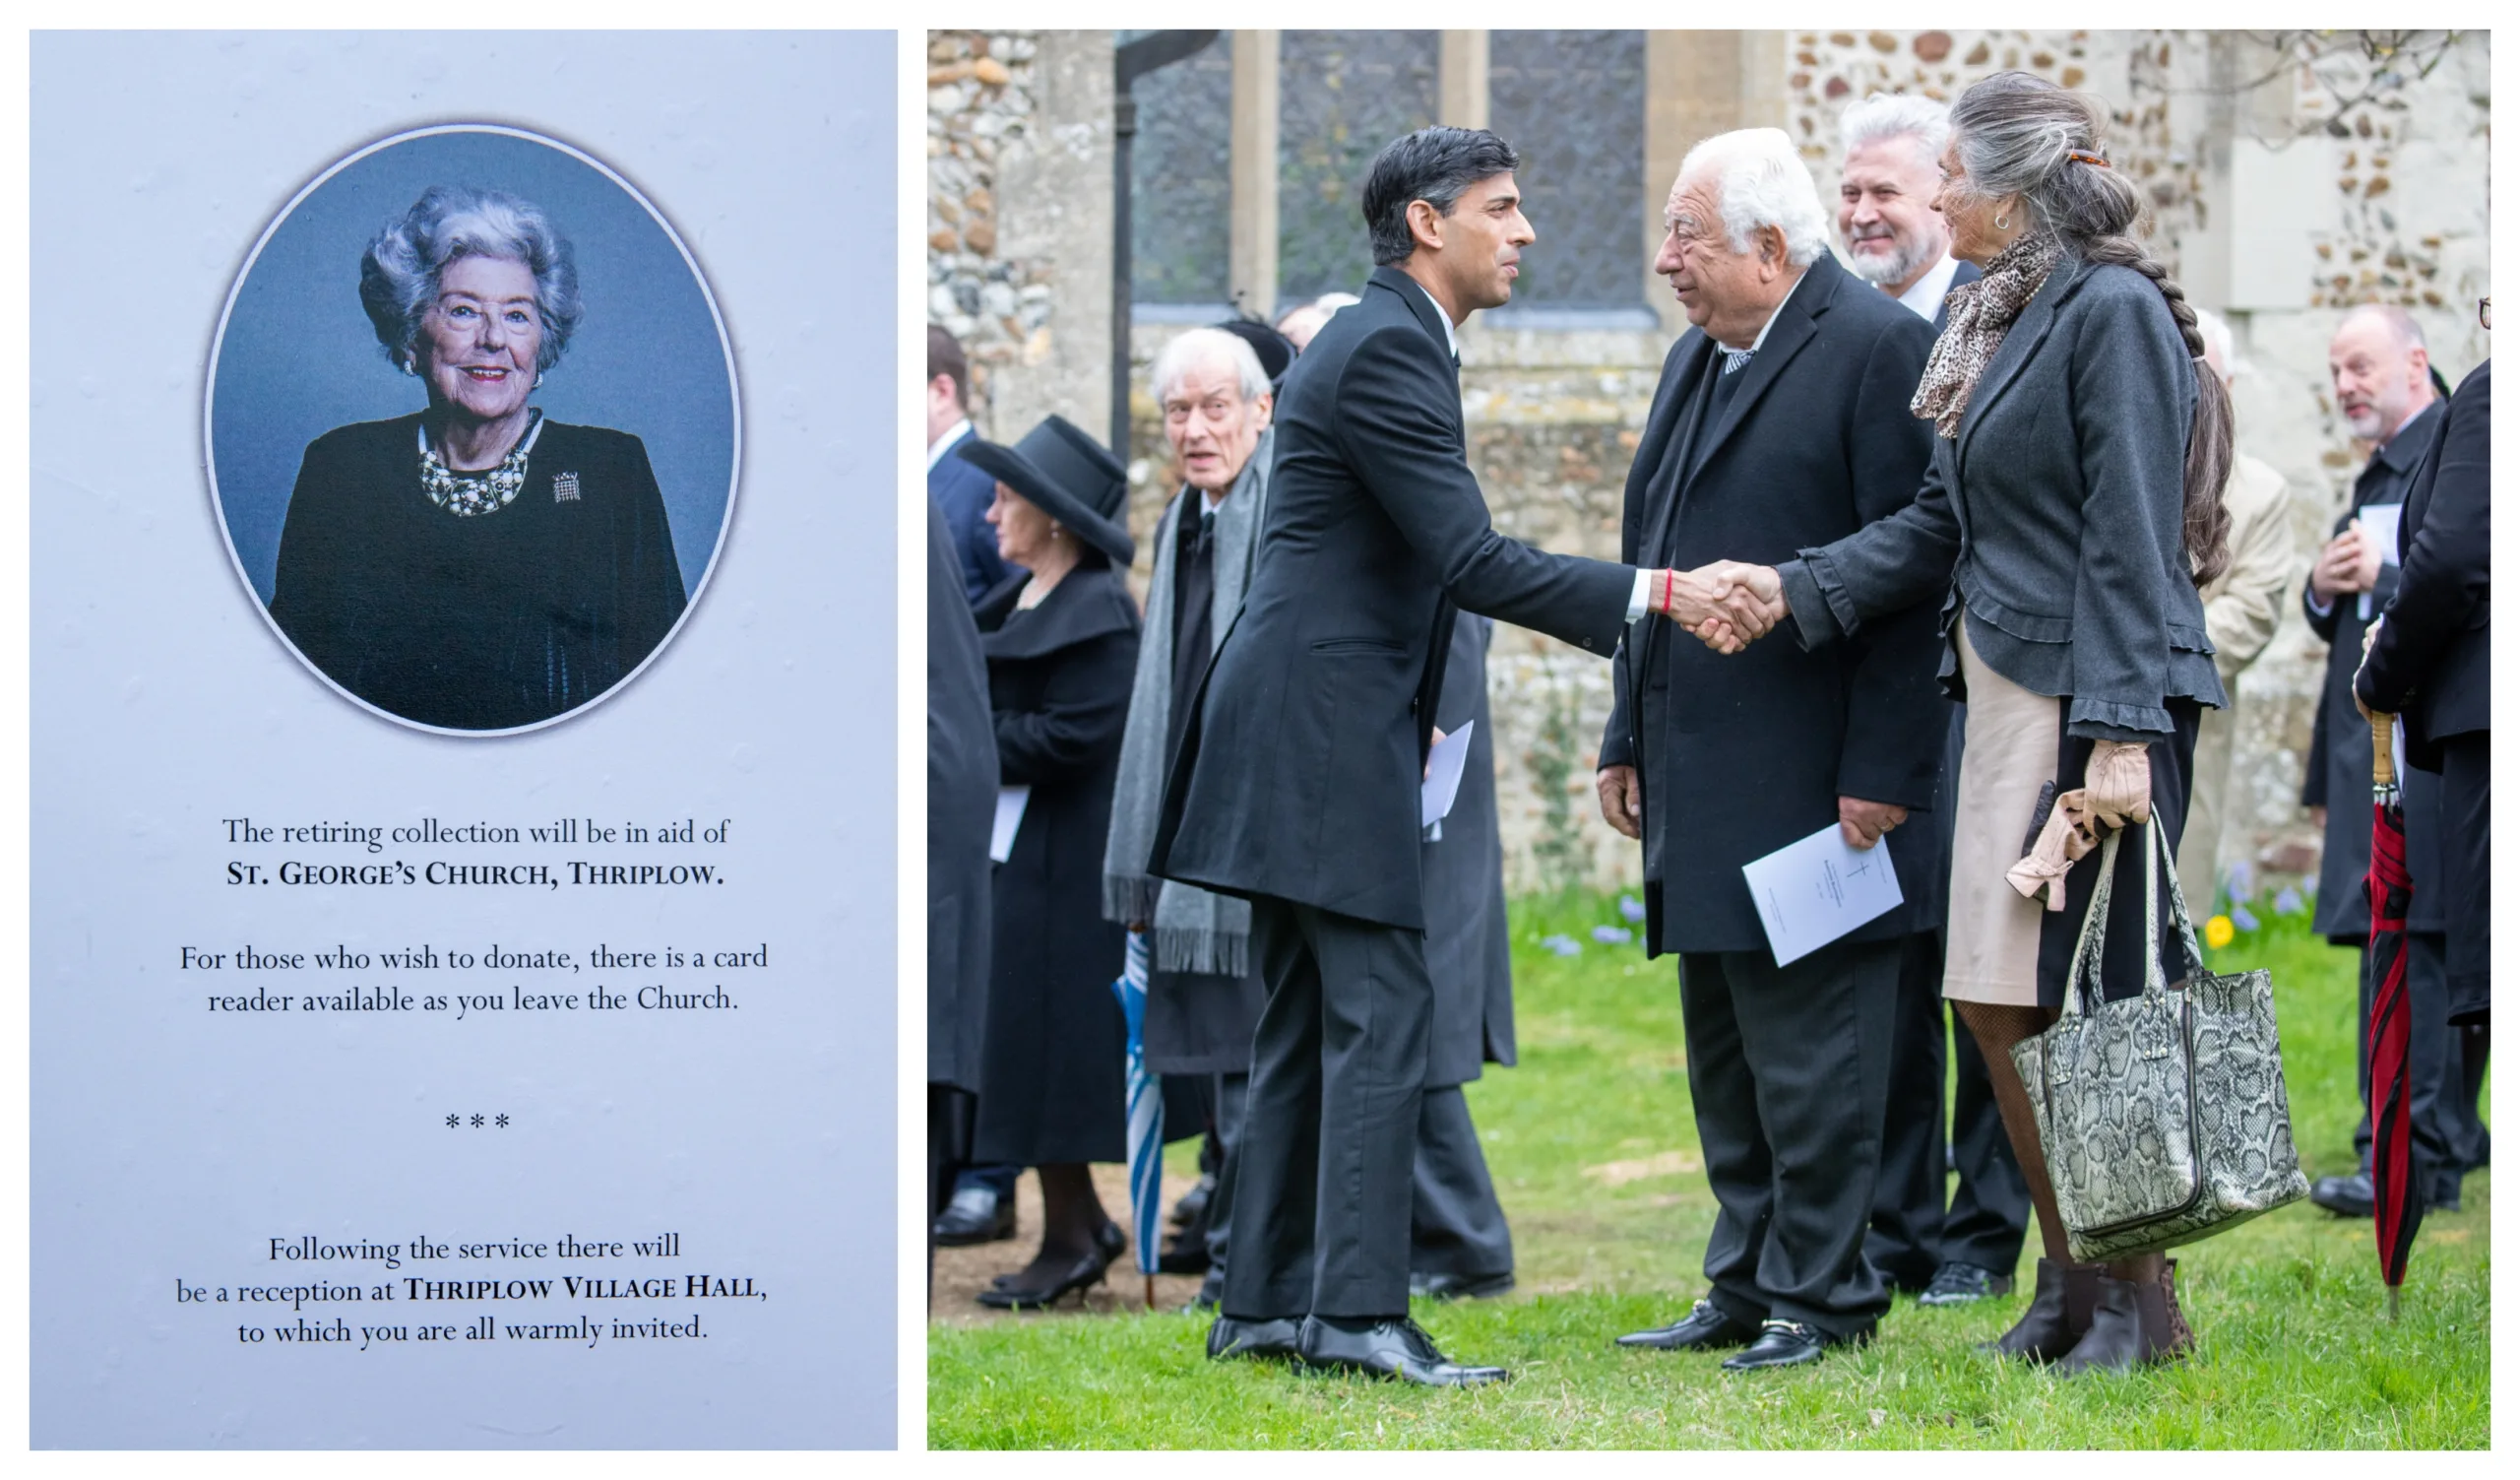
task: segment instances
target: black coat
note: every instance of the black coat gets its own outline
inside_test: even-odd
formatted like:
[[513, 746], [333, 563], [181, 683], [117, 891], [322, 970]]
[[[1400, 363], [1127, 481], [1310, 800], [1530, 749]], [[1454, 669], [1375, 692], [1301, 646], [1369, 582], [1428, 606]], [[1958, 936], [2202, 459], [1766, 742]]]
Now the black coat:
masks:
[[526, 486], [507, 507], [461, 517], [436, 507], [423, 491], [418, 451], [420, 415], [337, 427], [308, 445], [290, 499], [279, 552], [271, 616], [301, 654], [342, 687], [379, 709], [428, 726], [465, 731], [505, 730], [537, 723], [590, 702], [635, 671], [673, 628], [687, 602], [662, 498], [641, 440], [606, 428], [544, 422], [528, 458]]
[[928, 508], [927, 899], [928, 905], [927, 1081], [977, 1092], [989, 969], [992, 869], [988, 854], [999, 770], [979, 635], [964, 594], [953, 540], [940, 511]]
[[1485, 1062], [1515, 1062], [1511, 964], [1494, 778], [1494, 740], [1484, 665], [1493, 623], [1474, 616], [1456, 623], [1434, 723], [1449, 735], [1474, 722], [1464, 776], [1451, 813], [1441, 823], [1441, 838], [1422, 846], [1428, 922], [1424, 958], [1435, 996], [1426, 1083], [1429, 1088], [1456, 1085], [1480, 1078]]
[[[1721, 656], [1670, 622], [1651, 620], [1633, 628], [1614, 668], [1613, 705], [1599, 761], [1637, 767], [1644, 792], [1645, 892], [1649, 951], [1754, 951], [1769, 944], [1740, 867], [1835, 823], [1841, 796], [1933, 810], [1951, 715], [1935, 684], [1938, 634], [1930, 602], [1870, 623], [1855, 640], [1806, 651], [1790, 640], [1762, 640], [1740, 655]], [[1928, 323], [1821, 255], [1788, 296], [1719, 418], [1697, 424], [1724, 360], [1710, 337], [1692, 328], [1671, 348], [1626, 487], [1622, 555], [1640, 564], [1689, 569], [1723, 557], [1774, 565], [1887, 517], [1914, 499], [1929, 451], [1932, 427], [1908, 410], [1934, 337]], [[1889, 842], [1906, 904], [1856, 931], [1850, 939], [1882, 939], [1936, 927], [1942, 891], [1931, 826]]]
[[1407, 930], [1425, 926], [1417, 801], [1425, 745], [1456, 606], [1545, 632], [1606, 657], [1619, 638], [1635, 573], [1624, 566], [1539, 551], [1496, 533], [1467, 463], [1457, 376], [1437, 311], [1422, 290], [1396, 268], [1378, 268], [1358, 302], [1334, 316], [1289, 374], [1277, 412], [1276, 454], [1260, 550], [1242, 609], [1201, 686], [1202, 702], [1176, 756], [1154, 850], [1154, 872], [1234, 895], [1270, 896]]
[[1019, 1165], [1125, 1159], [1125, 1025], [1110, 986], [1123, 967], [1125, 927], [1102, 918], [1102, 869], [1123, 728], [1139, 644], [1139, 615], [1117, 571], [1100, 567], [1071, 571], [1036, 609], [1016, 612], [1014, 604], [1027, 578], [1019, 571], [979, 605], [1001, 785], [1033, 789], [1007, 860], [997, 867], [993, 896], [992, 962], [974, 1159]]
[[[2303, 613], [2312, 631], [2329, 644], [2302, 797], [2303, 804], [2328, 807], [2313, 929], [2337, 940], [2359, 939], [2369, 934], [2369, 911], [2363, 885], [2369, 866], [2372, 746], [2369, 726], [2355, 705], [2353, 683], [2362, 659], [2364, 619], [2358, 595], [2341, 595], [2323, 614], [2314, 609], [2306, 583], [2302, 594]], [[2337, 535], [2367, 506], [2404, 503], [2444, 415], [2444, 404], [2436, 400], [2373, 453], [2357, 480], [2349, 509], [2333, 525]], [[2408, 927], [2419, 930], [2442, 929], [2437, 871], [2440, 800], [2436, 776], [2414, 770], [2403, 777], [2408, 860], [2413, 884]], [[2400, 568], [2383, 562], [2370, 598], [2375, 616], [2399, 590]]]
[[2489, 554], [2489, 359], [2467, 375], [2450, 401], [2421, 467], [2409, 485], [2400, 528], [2400, 572], [2383, 627], [2362, 667], [2362, 689], [2366, 702], [2380, 712], [2403, 714], [2412, 764], [2439, 770], [2438, 741], [2490, 728]]

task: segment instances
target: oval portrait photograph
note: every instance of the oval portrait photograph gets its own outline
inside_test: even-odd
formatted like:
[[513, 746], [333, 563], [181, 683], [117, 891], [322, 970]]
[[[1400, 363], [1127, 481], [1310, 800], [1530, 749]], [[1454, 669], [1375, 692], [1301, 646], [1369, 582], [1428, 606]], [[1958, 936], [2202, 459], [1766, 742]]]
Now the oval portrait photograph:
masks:
[[247, 256], [213, 340], [205, 421], [211, 492], [237, 570], [285, 645], [335, 689], [375, 713], [424, 730], [463, 735], [514, 734], [567, 718], [614, 692], [658, 656], [697, 600], [728, 524], [738, 470], [739, 407], [730, 343], [699, 266], [660, 210], [613, 170], [574, 148], [513, 128], [461, 124], [395, 134], [335, 162], [283, 208]]

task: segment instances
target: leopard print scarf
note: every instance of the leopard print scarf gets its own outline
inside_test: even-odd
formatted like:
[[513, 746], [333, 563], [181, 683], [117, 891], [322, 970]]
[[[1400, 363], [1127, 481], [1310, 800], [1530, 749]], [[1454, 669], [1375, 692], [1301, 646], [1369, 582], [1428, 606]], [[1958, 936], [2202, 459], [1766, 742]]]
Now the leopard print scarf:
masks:
[[1995, 355], [2009, 327], [2046, 282], [2062, 251], [2053, 233], [2027, 233], [1990, 260], [1980, 280], [1951, 291], [1946, 300], [1948, 316], [1911, 405], [1912, 415], [1935, 420], [1939, 436], [1955, 438], [1978, 379]]

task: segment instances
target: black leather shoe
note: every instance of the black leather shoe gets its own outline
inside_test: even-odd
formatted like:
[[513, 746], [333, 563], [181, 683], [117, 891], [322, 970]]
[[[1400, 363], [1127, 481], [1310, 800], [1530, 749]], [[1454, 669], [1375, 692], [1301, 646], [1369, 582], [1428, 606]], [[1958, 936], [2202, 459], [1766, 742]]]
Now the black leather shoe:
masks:
[[1182, 1314], [1193, 1315], [1220, 1312], [1224, 1282], [1222, 1266], [1212, 1266], [1203, 1280], [1200, 1289], [1188, 1305], [1183, 1308]]
[[2011, 1293], [2015, 1283], [2011, 1276], [1997, 1274], [1986, 1268], [1963, 1261], [1950, 1261], [1943, 1264], [1929, 1284], [1917, 1298], [1921, 1306], [1956, 1306]]
[[1187, 1228], [1191, 1223], [1203, 1221], [1217, 1184], [1214, 1176], [1204, 1176], [1175, 1202], [1168, 1215], [1168, 1224], [1175, 1229]]
[[1212, 1324], [1207, 1341], [1207, 1356], [1212, 1360], [1245, 1359], [1262, 1360], [1292, 1360], [1298, 1356], [1299, 1323], [1295, 1318], [1237, 1318], [1220, 1314]]
[[1080, 1293], [1103, 1281], [1113, 1256], [1101, 1245], [1044, 1284], [1020, 1285], [1013, 1276], [976, 1294], [977, 1303], [993, 1309], [1018, 1310], [1046, 1309], [1070, 1293]]
[[933, 1225], [934, 1242], [941, 1247], [967, 1247], [1011, 1239], [1015, 1233], [1015, 1211], [1012, 1197], [1002, 1198], [986, 1187], [971, 1187], [958, 1190]]
[[1465, 1365], [1449, 1361], [1420, 1327], [1407, 1318], [1358, 1320], [1306, 1317], [1298, 1337], [1298, 1354], [1308, 1371], [1316, 1373], [1356, 1373], [1435, 1386], [1475, 1386], [1507, 1381], [1509, 1373], [1501, 1367]]
[[2374, 1215], [2375, 1192], [2367, 1172], [2358, 1172], [2350, 1177], [2322, 1177], [2313, 1184], [2308, 1194], [2313, 1203], [2341, 1217], [2369, 1218]]
[[1688, 1316], [1667, 1326], [1629, 1333], [1615, 1338], [1620, 1346], [1666, 1350], [1714, 1350], [1744, 1346], [1758, 1335], [1757, 1329], [1733, 1319], [1710, 1301], [1702, 1299], [1696, 1302]]
[[1515, 1279], [1510, 1270], [1499, 1274], [1480, 1275], [1464, 1275], [1446, 1272], [1412, 1275], [1410, 1293], [1412, 1298], [1450, 1301], [1460, 1299], [1487, 1299], [1504, 1295], [1515, 1288]]
[[1801, 1322], [1778, 1319], [1762, 1321], [1758, 1336], [1748, 1347], [1725, 1359], [1720, 1365], [1725, 1372], [1742, 1372], [1802, 1365], [1819, 1361], [1832, 1341], [1817, 1328]]

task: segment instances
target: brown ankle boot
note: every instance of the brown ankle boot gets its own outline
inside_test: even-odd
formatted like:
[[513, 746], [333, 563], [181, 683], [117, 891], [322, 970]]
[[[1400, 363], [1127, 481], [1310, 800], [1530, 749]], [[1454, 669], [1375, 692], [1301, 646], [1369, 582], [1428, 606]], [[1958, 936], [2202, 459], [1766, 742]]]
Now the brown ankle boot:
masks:
[[2174, 1323], [2170, 1273], [2166, 1264], [2160, 1280], [2140, 1284], [2103, 1275], [2099, 1281], [2099, 1295], [2090, 1331], [2054, 1366], [2058, 1376], [2070, 1377], [2093, 1371], [2125, 1371], [2182, 1354], [2193, 1342], [2185, 1333], [2183, 1318]]
[[2036, 1283], [2031, 1303], [2013, 1326], [1993, 1342], [1980, 1344], [1979, 1350], [1999, 1356], [2045, 1363], [2056, 1361], [2073, 1349], [2092, 1325], [2102, 1265], [2053, 1261], [2042, 1256], [2037, 1263]]

